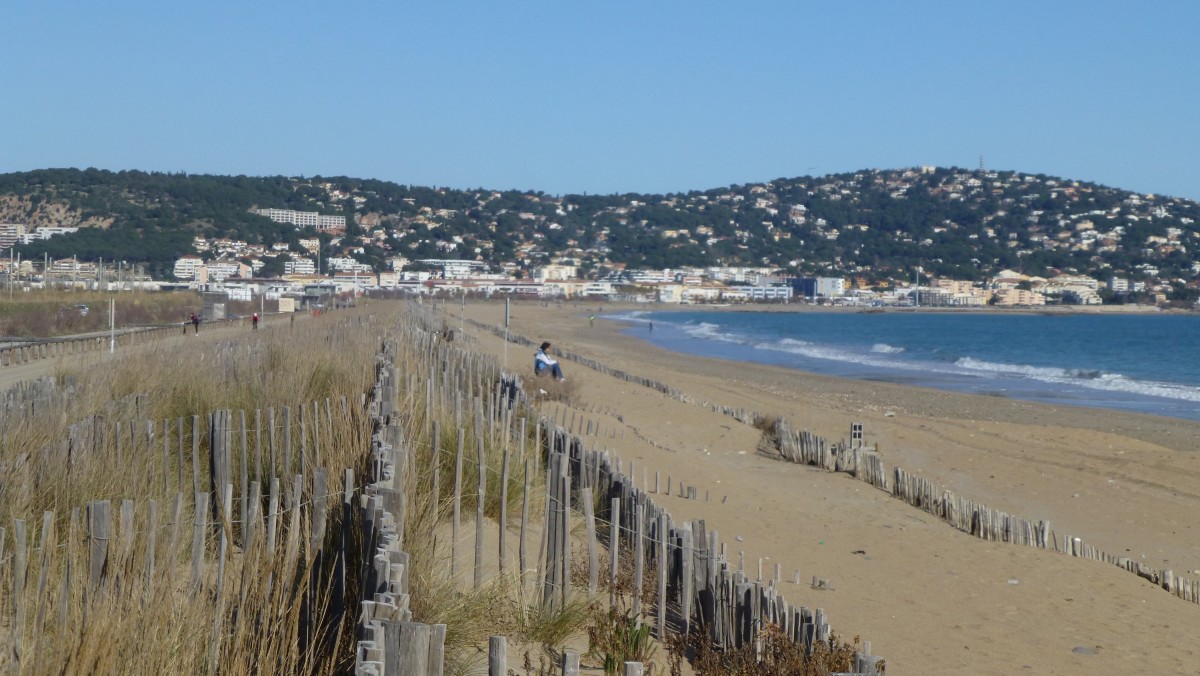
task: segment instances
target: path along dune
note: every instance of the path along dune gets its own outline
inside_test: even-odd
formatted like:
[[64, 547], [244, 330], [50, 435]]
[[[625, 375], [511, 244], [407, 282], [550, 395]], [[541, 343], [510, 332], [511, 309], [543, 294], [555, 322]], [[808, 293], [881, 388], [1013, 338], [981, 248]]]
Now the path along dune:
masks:
[[[974, 539], [862, 482], [757, 455], [760, 431], [728, 417], [565, 361], [566, 373], [578, 391], [576, 406], [600, 427], [594, 445], [611, 448], [654, 488], [656, 472], [663, 491], [668, 479], [698, 487], [699, 500], [657, 496], [676, 518], [703, 518], [728, 544], [733, 562], [743, 550], [748, 573], [755, 577], [761, 559], [766, 579], [782, 564], [782, 590], [793, 604], [825, 608], [836, 633], [868, 639], [893, 674], [1085, 674], [1196, 673], [1198, 647], [1192, 635], [1200, 620], [1200, 605], [1186, 602], [1117, 567], [1042, 550]], [[1056, 533], [1077, 536], [1107, 552], [1200, 579], [1200, 479], [1200, 424], [1110, 411], [1058, 407], [881, 383], [841, 380], [772, 367], [673, 354], [624, 334], [619, 322], [587, 320], [595, 307], [530, 303], [512, 304], [511, 332], [536, 341], [545, 340], [608, 365], [661, 381], [699, 400], [783, 416], [794, 425], [834, 439], [848, 436], [851, 422], [864, 422], [867, 443], [880, 445], [887, 468], [899, 465], [968, 498], [1031, 520], [1048, 519]], [[504, 323], [504, 304], [468, 304], [466, 317], [494, 326]], [[531, 372], [533, 349], [509, 345], [507, 359], [512, 370]], [[502, 358], [503, 341], [468, 324], [466, 333]], [[445, 306], [448, 327], [460, 328], [457, 305]], [[832, 591], [811, 590], [812, 576], [829, 579]]]

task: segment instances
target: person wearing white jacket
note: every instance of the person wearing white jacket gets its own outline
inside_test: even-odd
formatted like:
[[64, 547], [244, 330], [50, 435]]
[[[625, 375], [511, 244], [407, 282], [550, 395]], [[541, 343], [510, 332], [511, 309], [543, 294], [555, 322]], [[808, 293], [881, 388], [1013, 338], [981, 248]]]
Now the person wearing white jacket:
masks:
[[557, 380], [562, 381], [565, 379], [558, 361], [549, 356], [548, 352], [551, 348], [551, 343], [547, 341], [542, 343], [540, 347], [535, 354], [535, 375], [540, 376], [544, 375], [548, 373]]

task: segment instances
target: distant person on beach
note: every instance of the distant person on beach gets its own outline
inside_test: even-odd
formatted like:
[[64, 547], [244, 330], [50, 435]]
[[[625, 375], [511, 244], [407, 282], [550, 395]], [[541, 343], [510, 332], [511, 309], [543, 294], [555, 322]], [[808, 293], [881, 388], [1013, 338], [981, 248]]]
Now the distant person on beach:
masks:
[[595, 315], [590, 315], [589, 318], [589, 322], [591, 327], [594, 327], [595, 317]]
[[557, 380], [564, 381], [565, 379], [558, 361], [549, 356], [548, 352], [551, 348], [551, 343], [547, 341], [542, 343], [540, 347], [535, 354], [535, 375], [540, 376], [544, 375], [548, 373]]
[[252, 327], [254, 331], [258, 330], [259, 320], [260, 319], [258, 313], [252, 313]]
[[194, 328], [194, 333], [198, 335], [198, 328], [201, 322], [201, 317], [196, 313], [191, 313], [190, 321]]
[[654, 329], [654, 327], [653, 322], [649, 322], [649, 332], [652, 333]]

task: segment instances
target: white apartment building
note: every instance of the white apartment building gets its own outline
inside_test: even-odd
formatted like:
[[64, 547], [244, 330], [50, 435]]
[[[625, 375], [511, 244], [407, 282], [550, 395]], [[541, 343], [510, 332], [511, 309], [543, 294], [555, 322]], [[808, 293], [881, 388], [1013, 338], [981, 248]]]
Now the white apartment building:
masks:
[[1024, 290], [1015, 288], [1005, 288], [996, 290], [993, 297], [996, 306], [1038, 306], [1045, 305], [1045, 296], [1040, 292]]
[[327, 261], [326, 269], [333, 271], [347, 271], [352, 272], [356, 270], [362, 273], [371, 273], [372, 269], [370, 265], [362, 263], [351, 257], [329, 257]]
[[487, 266], [483, 263], [477, 261], [453, 259], [422, 259], [417, 262], [434, 267], [441, 268], [444, 279], [464, 279], [472, 276], [473, 271], [477, 270], [481, 272], [485, 270]]
[[253, 210], [256, 214], [265, 216], [276, 222], [293, 224], [299, 227], [313, 227], [322, 232], [344, 231], [346, 226], [346, 220], [344, 216], [334, 216], [322, 215], [317, 212], [307, 212], [270, 208], [272, 209], [259, 209]]
[[290, 274], [311, 275], [316, 274], [316, 267], [313, 260], [306, 258], [294, 258], [284, 263], [284, 274]]
[[20, 242], [27, 244], [39, 240], [45, 240], [55, 236], [78, 232], [79, 228], [75, 227], [43, 226], [37, 228], [31, 232], [26, 232], [20, 236]]
[[176, 279], [185, 280], [192, 280], [196, 279], [197, 272], [204, 267], [204, 260], [199, 256], [191, 255], [187, 255], [176, 260], [173, 269], [173, 275]]
[[576, 266], [553, 264], [538, 267], [533, 272], [532, 276], [534, 280], [539, 282], [554, 281], [563, 281], [575, 278], [577, 273]]
[[53, 277], [66, 278], [94, 277], [96, 273], [96, 265], [93, 263], [79, 261], [74, 257], [51, 261], [51, 265], [49, 275]]
[[793, 289], [789, 286], [747, 286], [745, 287], [732, 287], [735, 288], [740, 288], [748, 299], [753, 300], [764, 300], [785, 301], [793, 297]]
[[791, 285], [796, 295], [811, 298], [816, 298], [820, 297], [831, 298], [843, 296], [846, 290], [846, 279], [838, 277], [804, 277], [792, 280]]
[[399, 273], [394, 271], [386, 271], [378, 274], [379, 286], [386, 289], [395, 288], [399, 280]]
[[249, 277], [251, 273], [251, 268], [247, 265], [238, 261], [214, 261], [206, 264], [207, 275], [208, 279], [214, 281], [222, 281], [231, 277]]
[[1079, 286], [1069, 286], [1062, 290], [1061, 298], [1064, 303], [1080, 305], [1100, 305], [1103, 301], [1095, 290]]
[[0, 223], [0, 249], [12, 247], [16, 242], [20, 241], [26, 232], [26, 227], [24, 224], [4, 223]]

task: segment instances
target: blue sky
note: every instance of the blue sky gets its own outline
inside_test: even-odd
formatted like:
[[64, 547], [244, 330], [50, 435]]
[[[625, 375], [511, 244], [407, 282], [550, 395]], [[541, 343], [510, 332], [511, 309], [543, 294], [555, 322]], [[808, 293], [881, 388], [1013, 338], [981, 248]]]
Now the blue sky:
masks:
[[935, 165], [992, 168], [1045, 173], [1141, 191], [1200, 198], [1200, 2], [1174, 2], [646, 2], [124, 2], [90, 3], [8, 0], [0, 16], [0, 172], [67, 166], [252, 175], [352, 175], [421, 185], [529, 189], [557, 193], [668, 192], [859, 169]]

